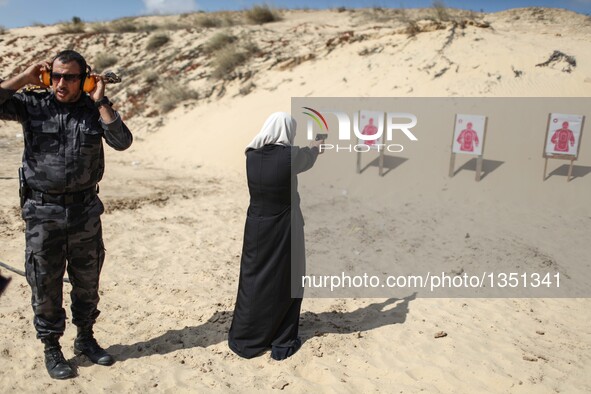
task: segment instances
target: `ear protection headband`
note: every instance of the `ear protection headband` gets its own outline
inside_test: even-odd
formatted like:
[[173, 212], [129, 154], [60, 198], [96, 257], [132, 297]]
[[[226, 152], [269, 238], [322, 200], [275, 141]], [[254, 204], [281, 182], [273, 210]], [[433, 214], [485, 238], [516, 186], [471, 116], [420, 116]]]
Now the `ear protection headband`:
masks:
[[[86, 70], [82, 73], [80, 83], [80, 88], [85, 92], [91, 92], [95, 88], [96, 84], [96, 79], [90, 75], [91, 71], [91, 67], [86, 64]], [[52, 68], [48, 71], [44, 70], [42, 73], [42, 82], [47, 86], [52, 86], [52, 77], [51, 79]], [[51, 65], [53, 65], [53, 63], [57, 57], [52, 60]]]

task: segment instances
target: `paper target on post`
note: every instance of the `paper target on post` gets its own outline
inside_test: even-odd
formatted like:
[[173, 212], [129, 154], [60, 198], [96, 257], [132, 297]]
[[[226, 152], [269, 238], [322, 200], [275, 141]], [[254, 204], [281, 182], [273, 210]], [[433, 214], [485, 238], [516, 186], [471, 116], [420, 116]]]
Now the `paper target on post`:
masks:
[[579, 143], [581, 138], [584, 116], [567, 114], [552, 113], [550, 115], [548, 128], [546, 136], [546, 141], [544, 153], [546, 157], [558, 156], [558, 155], [578, 157]]
[[486, 116], [480, 115], [457, 114], [456, 117], [452, 147], [452, 152], [479, 156], [483, 154], [483, 148], [485, 133]]
[[379, 145], [384, 143], [384, 112], [361, 110], [359, 113], [359, 132], [364, 136], [369, 136], [376, 135], [376, 138], [364, 139], [358, 138], [358, 144], [364, 144], [372, 150], [379, 151]]

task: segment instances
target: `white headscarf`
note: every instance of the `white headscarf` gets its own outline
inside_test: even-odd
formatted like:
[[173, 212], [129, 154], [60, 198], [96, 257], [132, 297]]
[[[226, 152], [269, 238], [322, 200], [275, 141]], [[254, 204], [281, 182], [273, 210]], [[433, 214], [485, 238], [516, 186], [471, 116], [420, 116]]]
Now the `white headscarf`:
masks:
[[246, 147], [246, 151], [250, 149], [258, 149], [266, 145], [272, 144], [290, 146], [292, 145], [296, 134], [296, 129], [297, 125], [295, 119], [290, 114], [283, 112], [277, 112], [272, 114], [268, 117], [260, 131]]

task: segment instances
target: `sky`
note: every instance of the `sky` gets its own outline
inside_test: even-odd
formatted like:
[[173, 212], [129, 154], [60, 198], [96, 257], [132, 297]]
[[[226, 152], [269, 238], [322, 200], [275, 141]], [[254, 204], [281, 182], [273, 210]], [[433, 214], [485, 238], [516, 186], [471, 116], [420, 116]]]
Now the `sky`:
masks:
[[[342, 6], [350, 8], [379, 7], [407, 8], [430, 7], [434, 0], [271, 0], [267, 1], [257, 0], [75, 0], [0, 0], [0, 26], [7, 28], [21, 27], [36, 24], [51, 24], [69, 21], [75, 16], [89, 22], [106, 21], [123, 17], [168, 13], [175, 14], [196, 11], [240, 10], [249, 8], [256, 4], [264, 3], [274, 8], [299, 8], [322, 9]], [[446, 6], [477, 11], [493, 12], [506, 9], [533, 6], [564, 8], [585, 14], [591, 14], [591, 0], [499, 0], [495, 1], [473, 0], [448, 0], [443, 2]]]

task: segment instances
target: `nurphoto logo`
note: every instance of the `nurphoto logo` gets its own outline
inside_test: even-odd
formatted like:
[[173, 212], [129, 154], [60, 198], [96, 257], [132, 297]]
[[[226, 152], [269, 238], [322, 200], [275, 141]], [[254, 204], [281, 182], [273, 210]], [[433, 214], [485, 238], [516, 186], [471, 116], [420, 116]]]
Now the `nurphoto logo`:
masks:
[[[418, 141], [418, 138], [410, 130], [417, 125], [417, 117], [410, 113], [361, 110], [353, 113], [353, 119], [351, 123], [351, 117], [346, 111], [326, 110], [319, 111], [310, 107], [303, 107], [305, 115], [309, 117], [307, 124], [307, 140], [313, 140], [315, 127], [317, 132], [326, 134], [330, 143], [324, 143], [320, 145], [320, 151], [331, 150], [353, 152], [367, 152], [371, 150], [384, 151], [395, 153], [404, 151], [403, 145], [396, 143], [390, 143], [402, 132], [410, 141]], [[335, 117], [338, 123], [337, 142], [332, 139], [327, 120], [325, 115], [331, 115]]]

